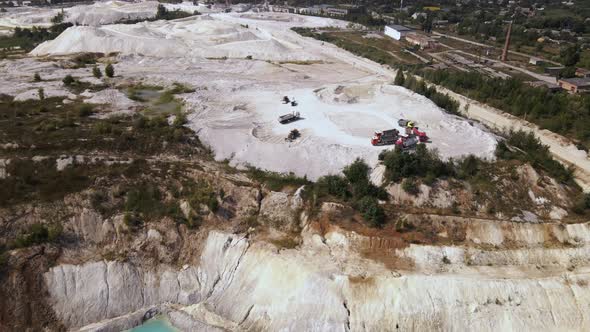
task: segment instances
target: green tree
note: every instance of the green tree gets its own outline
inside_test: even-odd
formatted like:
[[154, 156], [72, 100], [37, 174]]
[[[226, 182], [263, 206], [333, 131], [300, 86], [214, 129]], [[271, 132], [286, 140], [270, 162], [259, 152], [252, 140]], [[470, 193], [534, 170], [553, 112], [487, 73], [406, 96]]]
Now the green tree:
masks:
[[560, 56], [562, 64], [567, 67], [571, 66], [575, 66], [576, 64], [580, 59], [580, 55], [579, 50], [577, 45], [573, 45], [562, 48], [560, 51]]
[[375, 227], [380, 227], [384, 224], [385, 220], [385, 214], [383, 208], [379, 204], [377, 198], [366, 196], [358, 201], [357, 207], [363, 216], [364, 219], [370, 222], [371, 225]]
[[352, 163], [344, 168], [343, 172], [346, 177], [351, 184], [354, 184], [362, 182], [369, 182], [368, 175], [370, 168], [362, 159], [358, 158]]
[[66, 75], [62, 81], [64, 84], [64, 85], [68, 86], [72, 85], [75, 81], [75, 79], [70, 75]]
[[164, 19], [167, 17], [168, 11], [164, 5], [160, 4], [159, 4], [157, 8], [156, 19]]
[[115, 74], [114, 67], [110, 62], [105, 68], [105, 75], [110, 78], [112, 78]]
[[318, 179], [316, 186], [319, 196], [330, 195], [338, 198], [345, 199], [349, 196], [348, 183], [346, 179], [341, 176], [335, 175], [328, 175], [322, 177]]
[[396, 76], [394, 80], [394, 84], [396, 85], [403, 86], [405, 82], [405, 77], [403, 71], [400, 69], [398, 69]]
[[62, 8], [62, 11], [55, 15], [51, 20], [52, 23], [54, 24], [58, 24], [63, 23], [65, 16], [65, 14]]
[[99, 79], [102, 77], [102, 73], [99, 67], [95, 66], [94, 65], [92, 72], [93, 72], [93, 76]]

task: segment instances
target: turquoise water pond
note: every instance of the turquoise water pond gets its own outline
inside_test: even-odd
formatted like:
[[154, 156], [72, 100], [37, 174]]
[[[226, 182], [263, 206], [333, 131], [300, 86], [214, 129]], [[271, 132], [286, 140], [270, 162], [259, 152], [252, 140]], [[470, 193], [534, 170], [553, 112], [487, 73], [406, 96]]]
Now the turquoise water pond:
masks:
[[178, 330], [173, 327], [165, 320], [161, 318], [155, 318], [147, 321], [142, 325], [129, 330], [129, 332], [178, 332]]

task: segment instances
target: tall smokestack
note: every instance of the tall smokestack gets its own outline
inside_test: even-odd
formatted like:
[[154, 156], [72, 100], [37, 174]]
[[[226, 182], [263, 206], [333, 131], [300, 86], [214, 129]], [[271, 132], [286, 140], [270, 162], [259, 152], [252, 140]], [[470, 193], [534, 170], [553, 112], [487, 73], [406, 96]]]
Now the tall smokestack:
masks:
[[512, 21], [509, 24], [506, 36], [505, 45], [502, 54], [501, 59], [502, 61], [506, 61], [510, 42], [511, 35]]

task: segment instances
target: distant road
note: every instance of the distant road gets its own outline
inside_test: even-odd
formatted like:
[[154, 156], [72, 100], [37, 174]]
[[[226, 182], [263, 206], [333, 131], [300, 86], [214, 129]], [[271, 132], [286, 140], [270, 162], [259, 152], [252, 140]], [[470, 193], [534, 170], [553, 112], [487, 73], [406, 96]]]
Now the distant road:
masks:
[[[484, 47], [489, 47], [496, 48], [498, 47], [477, 42], [462, 38], [451, 35], [438, 32], [434, 31], [431, 32], [435, 35], [436, 35], [456, 40], [474, 45]], [[538, 58], [543, 59], [543, 61], [556, 65], [561, 66], [561, 64], [557, 62], [545, 59], [544, 58], [539, 56], [535, 56], [528, 54], [520, 52], [509, 50], [508, 52], [512, 54], [519, 55], [525, 57], [534, 57]]]

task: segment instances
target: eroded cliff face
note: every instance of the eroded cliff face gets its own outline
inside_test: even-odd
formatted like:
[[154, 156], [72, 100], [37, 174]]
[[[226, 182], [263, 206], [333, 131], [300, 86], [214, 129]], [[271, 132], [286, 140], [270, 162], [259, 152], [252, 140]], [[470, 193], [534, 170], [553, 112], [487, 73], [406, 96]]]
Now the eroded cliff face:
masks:
[[[392, 331], [399, 330], [473, 330], [486, 331], [509, 330], [589, 330], [590, 292], [588, 285], [590, 277], [586, 236], [577, 238], [577, 247], [568, 247], [573, 234], [556, 241], [552, 250], [542, 250], [529, 242], [529, 237], [545, 231], [543, 225], [532, 225], [511, 240], [488, 248], [469, 241], [468, 247], [417, 245], [402, 248], [374, 247], [369, 237], [334, 227], [322, 234], [310, 223], [304, 228], [302, 244], [297, 248], [280, 250], [268, 243], [245, 235], [211, 231], [207, 237], [198, 265], [179, 268], [164, 265], [151, 270], [129, 262], [93, 262], [80, 265], [62, 265], [51, 268], [44, 276], [57, 317], [69, 328], [76, 329], [85, 325], [165, 303], [177, 304], [165, 310], [173, 323], [184, 329], [194, 328], [235, 330]], [[413, 269], [396, 269], [384, 260], [366, 258], [369, 251], [410, 260]], [[509, 236], [513, 224], [485, 225], [487, 230]], [[576, 225], [577, 233], [588, 234], [588, 225]], [[478, 236], [479, 241], [489, 242], [493, 236]], [[110, 326], [107, 319], [101, 327]]]
[[232, 277], [228, 275], [234, 269], [248, 246], [248, 242], [233, 235], [220, 233], [211, 233], [203, 252], [203, 260], [199, 266], [187, 266], [179, 270], [162, 264], [150, 270], [129, 262], [105, 261], [89, 262], [82, 265], [61, 265], [51, 268], [44, 276], [51, 298], [51, 304], [62, 321], [69, 327], [79, 327], [105, 319], [124, 315], [142, 308], [165, 303], [174, 303], [186, 305], [198, 303], [210, 297], [215, 287], [220, 287]]

